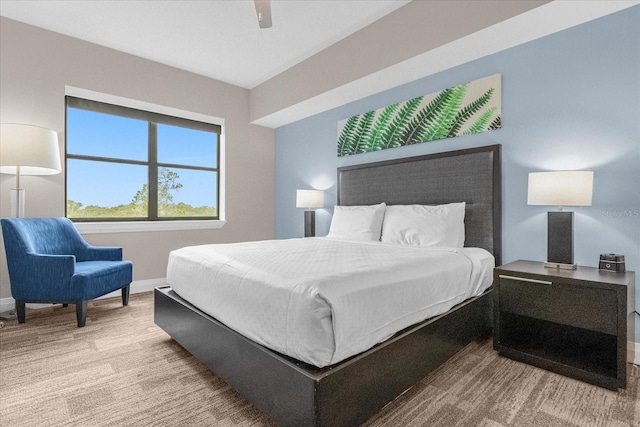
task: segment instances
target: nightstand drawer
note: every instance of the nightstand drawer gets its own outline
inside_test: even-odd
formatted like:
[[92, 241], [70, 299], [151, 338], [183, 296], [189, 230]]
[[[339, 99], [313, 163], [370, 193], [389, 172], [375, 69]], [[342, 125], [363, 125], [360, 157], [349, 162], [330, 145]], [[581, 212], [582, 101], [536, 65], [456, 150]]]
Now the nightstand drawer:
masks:
[[617, 296], [616, 291], [593, 287], [564, 284], [560, 285], [552, 282], [540, 280], [534, 280], [504, 275], [499, 275], [499, 307], [500, 311], [586, 329], [613, 335], [617, 335]]

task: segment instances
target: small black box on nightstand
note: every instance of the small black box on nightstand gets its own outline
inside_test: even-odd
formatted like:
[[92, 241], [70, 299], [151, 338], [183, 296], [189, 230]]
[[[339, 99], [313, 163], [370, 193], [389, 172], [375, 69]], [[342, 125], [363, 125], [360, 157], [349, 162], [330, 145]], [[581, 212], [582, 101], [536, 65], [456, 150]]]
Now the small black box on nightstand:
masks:
[[624, 255], [612, 254], [600, 254], [599, 269], [609, 271], [621, 273], [625, 272], [625, 259]]

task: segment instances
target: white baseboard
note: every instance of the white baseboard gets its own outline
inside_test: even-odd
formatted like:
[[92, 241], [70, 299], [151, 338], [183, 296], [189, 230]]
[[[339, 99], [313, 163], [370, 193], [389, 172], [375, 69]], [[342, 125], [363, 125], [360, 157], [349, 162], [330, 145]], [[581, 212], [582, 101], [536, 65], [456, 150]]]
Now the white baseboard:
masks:
[[[152, 291], [155, 287], [167, 285], [167, 281], [166, 278], [161, 278], [157, 279], [152, 279], [136, 281], [132, 282], [130, 286], [130, 294]], [[0, 312], [5, 312], [15, 309], [15, 299], [11, 298], [4, 298], [0, 299]], [[31, 309], [36, 309], [49, 307], [53, 304], [27, 304], [27, 307]], [[121, 296], [120, 290], [109, 293], [97, 299]]]
[[636, 365], [640, 365], [640, 343], [630, 341], [629, 340], [627, 350], [628, 356], [627, 360], [631, 363], [635, 364]]

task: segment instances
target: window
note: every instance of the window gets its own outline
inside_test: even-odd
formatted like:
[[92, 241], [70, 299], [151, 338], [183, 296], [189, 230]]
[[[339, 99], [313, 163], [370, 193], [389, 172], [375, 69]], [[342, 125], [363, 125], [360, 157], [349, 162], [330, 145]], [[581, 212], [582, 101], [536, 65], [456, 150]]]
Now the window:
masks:
[[74, 97], [66, 96], [66, 216], [75, 221], [143, 221], [219, 219], [220, 185], [220, 140], [222, 126]]

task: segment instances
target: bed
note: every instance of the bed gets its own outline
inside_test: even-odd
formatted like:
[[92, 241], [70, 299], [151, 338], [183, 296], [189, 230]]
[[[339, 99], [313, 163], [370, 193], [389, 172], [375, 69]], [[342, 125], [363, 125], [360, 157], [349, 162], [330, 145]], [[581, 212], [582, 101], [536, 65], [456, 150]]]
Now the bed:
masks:
[[[155, 321], [162, 329], [242, 394], [282, 425], [308, 426], [325, 425], [356, 425], [365, 421], [389, 402], [409, 388], [467, 344], [490, 329], [492, 311], [490, 289], [480, 295], [460, 302], [447, 312], [406, 327], [389, 338], [369, 349], [333, 363], [329, 358], [327, 366], [319, 367], [270, 349], [229, 328], [212, 316], [197, 308], [168, 286], [155, 289]], [[483, 248], [493, 254], [497, 266], [501, 261], [501, 184], [500, 145], [484, 147], [347, 167], [338, 168], [338, 204], [342, 206], [373, 205], [384, 202], [390, 205], [432, 205], [462, 201], [466, 202], [465, 223], [465, 246]]]

